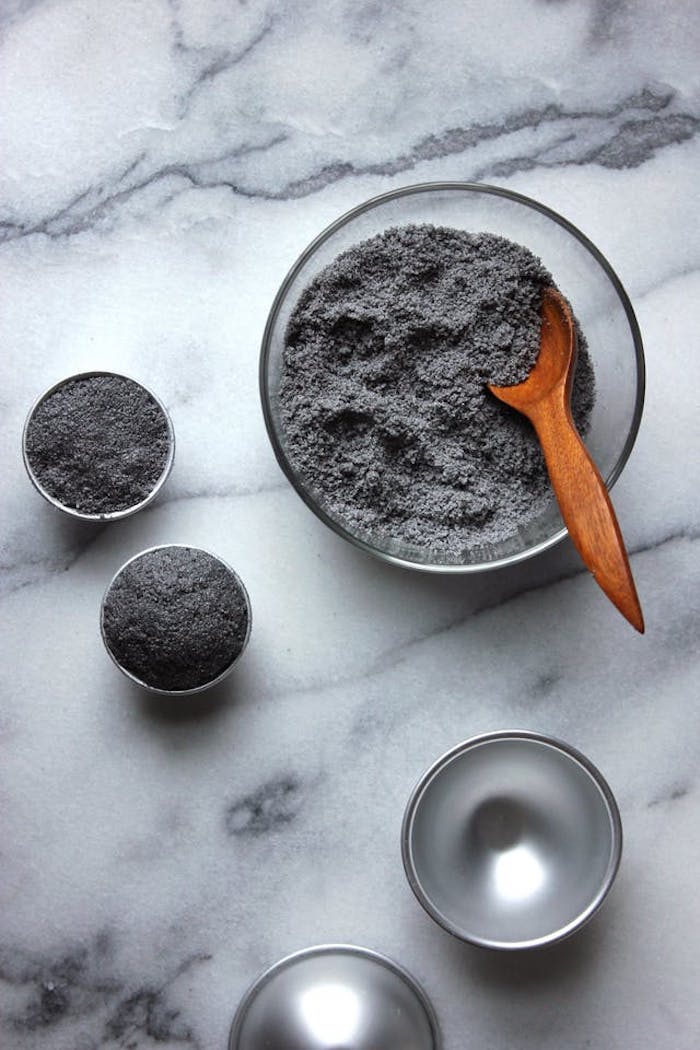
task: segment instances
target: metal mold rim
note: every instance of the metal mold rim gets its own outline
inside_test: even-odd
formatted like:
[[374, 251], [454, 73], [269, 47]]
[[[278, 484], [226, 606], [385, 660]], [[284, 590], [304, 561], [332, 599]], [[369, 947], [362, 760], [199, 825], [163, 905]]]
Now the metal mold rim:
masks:
[[[401, 832], [401, 847], [404, 870], [410, 886], [419, 903], [430, 917], [447, 932], [458, 939], [480, 948], [507, 951], [518, 951], [546, 947], [563, 941], [585, 926], [601, 907], [614, 883], [620, 864], [623, 841], [622, 823], [617, 802], [605, 778], [595, 765], [578, 749], [556, 737], [533, 731], [518, 729], [488, 732], [471, 737], [447, 751], [432, 764], [420, 778], [409, 798], [404, 814]], [[611, 838], [610, 854], [605, 875], [596, 894], [585, 908], [566, 925], [539, 937], [523, 941], [501, 941], [471, 934], [459, 927], [435, 905], [424, 889], [414, 863], [412, 843], [415, 817], [423, 795], [430, 785], [450, 763], [471, 749], [486, 743], [509, 739], [517, 739], [540, 743], [560, 752], [582, 767], [598, 790], [605, 804], [609, 822]]]
[[[22, 455], [25, 468], [31, 482], [38, 493], [56, 509], [77, 520], [90, 523], [107, 523], [127, 518], [148, 506], [156, 499], [171, 473], [175, 452], [175, 436], [173, 424], [168, 409], [156, 394], [148, 387], [131, 376], [124, 373], [105, 370], [93, 370], [70, 375], [54, 384], [35, 400], [26, 416], [22, 432]], [[122, 510], [97, 513], [91, 513], [80, 511], [63, 503], [43, 487], [32, 469], [26, 447], [28, 430], [33, 416], [39, 406], [64, 386], [80, 380], [101, 377], [111, 377], [126, 380], [138, 386], [150, 396], [160, 409], [166, 421], [168, 436], [168, 453], [162, 473], [148, 495], [138, 503]]]
[[[103, 594], [100, 606], [100, 632], [105, 649], [118, 670], [135, 684], [153, 694], [174, 697], [184, 697], [203, 692], [222, 682], [231, 672], [247, 648], [252, 628], [252, 607], [247, 589], [239, 575], [227, 561], [205, 548], [185, 543], [168, 543], [151, 546], [138, 552], [121, 565], [113, 575]], [[227, 667], [215, 678], [201, 685], [181, 690], [168, 690], [149, 685], [120, 664], [111, 650], [107, 640], [104, 628], [104, 613], [105, 603], [112, 586], [120, 574], [134, 561], [145, 555], [161, 549], [170, 549], [175, 547], [198, 551], [208, 555], [220, 563], [234, 577], [244, 596], [247, 613], [247, 630], [240, 651]]]

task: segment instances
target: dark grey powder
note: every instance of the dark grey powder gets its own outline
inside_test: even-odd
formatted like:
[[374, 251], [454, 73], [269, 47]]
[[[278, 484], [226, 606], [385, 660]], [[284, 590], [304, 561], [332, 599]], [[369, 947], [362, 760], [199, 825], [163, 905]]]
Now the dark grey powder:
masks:
[[170, 437], [167, 419], [159, 404], [141, 385], [125, 377], [110, 375], [97, 375], [69, 380], [41, 402], [31, 416], [24, 439], [28, 463], [40, 486], [63, 505], [86, 514], [101, 514], [127, 510], [146, 499], [162, 476], [170, 452]]
[[[506, 539], [545, 508], [551, 494], [541, 451], [529, 423], [489, 394], [486, 383], [506, 385], [525, 380], [538, 356], [542, 289], [555, 282], [537, 257], [522, 246], [498, 236], [427, 225], [411, 225], [388, 230], [343, 252], [313, 280], [300, 296], [288, 323], [279, 401], [286, 451], [293, 465], [327, 511], [352, 530], [456, 557], [467, 548]], [[571, 403], [578, 428], [585, 433], [594, 398], [594, 378], [584, 336], [578, 331], [579, 356]]]
[[248, 635], [249, 613], [245, 592], [235, 574], [219, 559], [197, 548], [169, 546], [145, 552], [127, 564], [113, 582], [105, 598], [102, 613], [102, 626], [105, 643], [118, 664], [144, 684], [159, 689], [180, 691], [201, 687], [212, 682], [227, 670], [243, 649]]

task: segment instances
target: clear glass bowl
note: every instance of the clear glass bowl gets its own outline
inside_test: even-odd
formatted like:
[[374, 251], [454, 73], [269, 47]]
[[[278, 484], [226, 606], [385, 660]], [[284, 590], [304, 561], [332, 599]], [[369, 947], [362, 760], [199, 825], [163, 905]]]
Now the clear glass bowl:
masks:
[[632, 306], [616, 274], [598, 249], [570, 222], [537, 201], [498, 187], [464, 183], [431, 183], [406, 187], [374, 198], [338, 218], [305, 249], [285, 279], [275, 299], [264, 332], [260, 363], [260, 388], [266, 427], [280, 466], [302, 499], [327, 526], [360, 548], [380, 558], [409, 568], [446, 573], [474, 572], [513, 564], [548, 549], [566, 535], [554, 496], [542, 514], [496, 544], [476, 543], [459, 558], [351, 528], [324, 505], [323, 497], [300, 476], [288, 454], [278, 401], [286, 328], [296, 302], [307, 284], [341, 252], [396, 225], [429, 223], [476, 232], [492, 232], [522, 244], [538, 255], [558, 286], [568, 298], [585, 333], [596, 378], [596, 400], [585, 442], [609, 488], [619, 476], [634, 444], [641, 418], [644, 397], [645, 371], [641, 337]]

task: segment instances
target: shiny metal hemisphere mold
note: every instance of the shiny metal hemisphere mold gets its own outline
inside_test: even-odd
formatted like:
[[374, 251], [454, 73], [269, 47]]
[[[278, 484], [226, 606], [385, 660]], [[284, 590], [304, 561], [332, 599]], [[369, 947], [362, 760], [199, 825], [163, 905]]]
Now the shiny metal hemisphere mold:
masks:
[[230, 1033], [229, 1050], [363, 1050], [439, 1050], [441, 1044], [437, 1022], [431, 1003], [421, 988], [405, 970], [387, 957], [368, 949], [342, 944], [330, 944], [308, 948], [282, 959], [259, 977], [244, 996], [235, 1015]]
[[[22, 452], [25, 468], [32, 483], [41, 496], [57, 509], [75, 519], [96, 523], [117, 521], [130, 516], [150, 505], [157, 497], [168, 478], [172, 468], [175, 454], [175, 433], [169, 412], [160, 399], [145, 385], [125, 374], [108, 371], [88, 371], [69, 376], [55, 384], [41, 395], [32, 406], [25, 420], [22, 437]], [[28, 428], [34, 413], [41, 404], [64, 386], [75, 381], [95, 377], [113, 377], [126, 380], [137, 385], [149, 395], [157, 405], [165, 418], [168, 434], [168, 455], [161, 475], [147, 496], [136, 504], [125, 509], [101, 513], [86, 513], [64, 504], [44, 488], [32, 469], [27, 452], [26, 444]]]
[[645, 368], [641, 335], [630, 301], [620, 281], [605, 257], [577, 227], [541, 202], [500, 187], [474, 183], [442, 182], [409, 185], [375, 197], [339, 217], [303, 251], [283, 282], [271, 308], [262, 341], [259, 378], [262, 407], [269, 438], [281, 469], [306, 505], [338, 535], [368, 553], [402, 567], [437, 573], [471, 573], [509, 566], [547, 550], [567, 535], [554, 496], [538, 517], [496, 543], [476, 543], [456, 556], [430, 550], [429, 536], [421, 547], [382, 534], [363, 531], [341, 518], [307, 482], [290, 455], [280, 406], [279, 391], [283, 369], [286, 328], [303, 289], [339, 254], [359, 242], [399, 225], [426, 223], [474, 232], [485, 231], [519, 242], [539, 256], [570, 301], [586, 335], [596, 379], [596, 397], [586, 443], [608, 487], [612, 487], [627, 462], [640, 425], [645, 391]]
[[622, 830], [617, 804], [603, 776], [583, 754], [559, 740], [527, 731], [503, 731], [474, 737], [445, 754], [423, 776], [411, 796], [404, 817], [402, 835], [403, 864], [412, 890], [429, 915], [448, 932], [477, 946], [507, 950], [535, 948], [562, 940], [581, 928], [596, 913], [614, 882], [621, 856]]
[[[100, 608], [100, 632], [106, 650], [115, 666], [135, 684], [151, 693], [163, 696], [183, 697], [203, 692], [221, 683], [232, 671], [247, 647], [252, 629], [252, 607], [247, 589], [237, 572], [221, 557], [203, 548], [189, 544], [160, 544], [140, 551], [125, 562], [112, 577], [104, 593]], [[179, 690], [168, 690], [153, 686], [138, 677], [122, 665], [111, 650], [104, 628], [104, 607], [111, 588], [121, 573], [134, 561], [154, 551], [176, 547], [201, 551], [218, 561], [235, 580], [245, 599], [247, 615], [247, 627], [245, 637], [238, 653], [228, 666], [216, 677], [205, 683], [191, 688]]]

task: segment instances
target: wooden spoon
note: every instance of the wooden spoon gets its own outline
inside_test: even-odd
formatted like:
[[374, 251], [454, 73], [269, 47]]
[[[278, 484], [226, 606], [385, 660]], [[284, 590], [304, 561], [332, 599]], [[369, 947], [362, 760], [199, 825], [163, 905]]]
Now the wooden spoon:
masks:
[[644, 633], [644, 621], [622, 536], [606, 486], [577, 432], [571, 414], [570, 401], [576, 350], [575, 332], [569, 306], [556, 289], [549, 287], [543, 292], [540, 352], [530, 375], [520, 384], [503, 387], [489, 385], [489, 389], [497, 398], [525, 415], [534, 427], [541, 445], [550, 479], [568, 532], [583, 561], [609, 599], [640, 633]]

